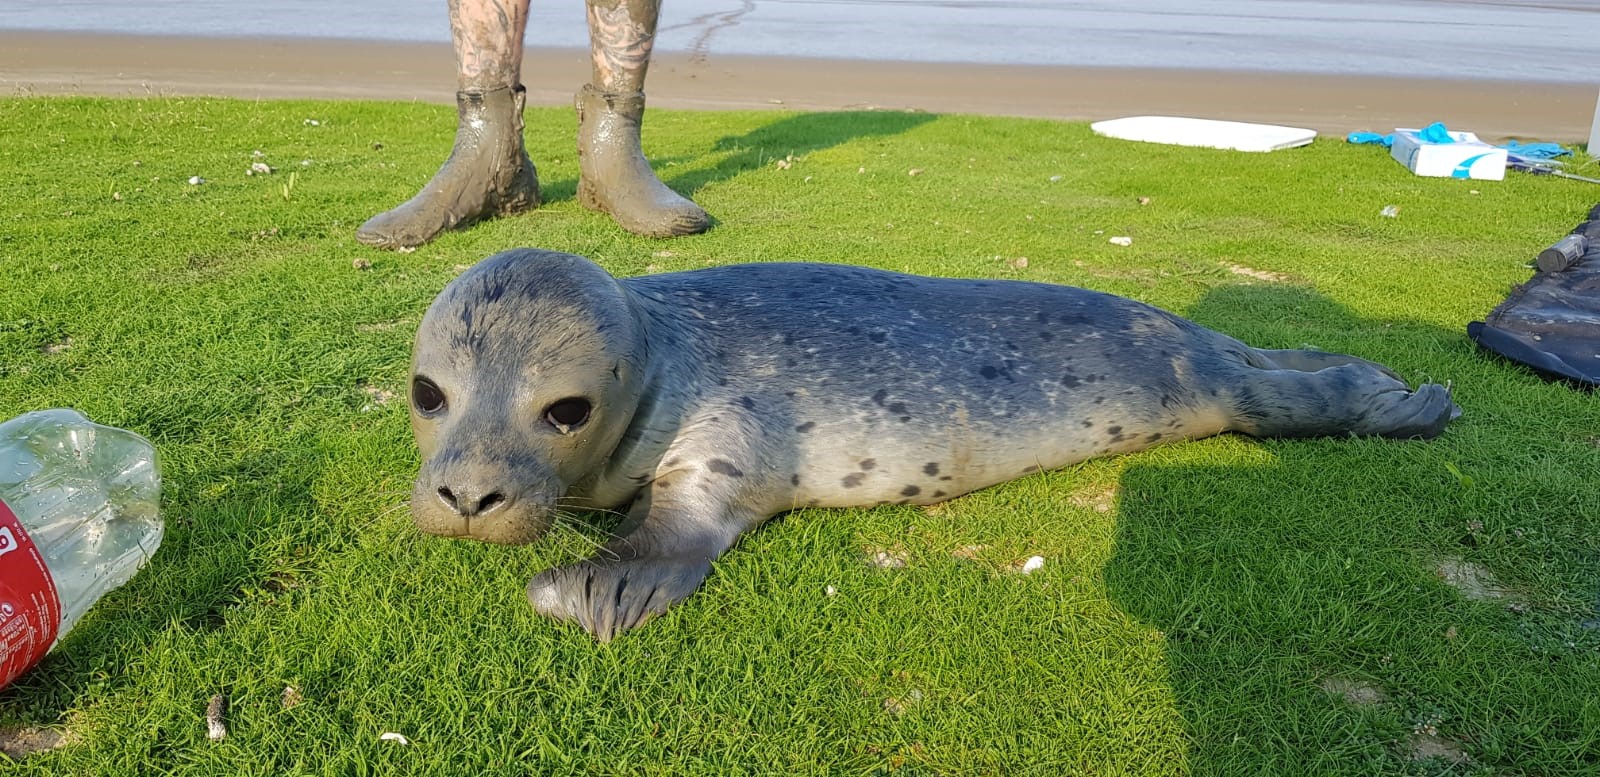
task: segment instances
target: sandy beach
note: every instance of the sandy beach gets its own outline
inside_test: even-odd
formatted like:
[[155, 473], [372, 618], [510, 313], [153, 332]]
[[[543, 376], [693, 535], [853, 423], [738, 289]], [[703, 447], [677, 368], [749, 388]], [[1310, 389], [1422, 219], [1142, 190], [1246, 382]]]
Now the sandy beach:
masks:
[[[1503, 81], [1164, 69], [891, 62], [756, 56], [667, 51], [655, 56], [647, 89], [652, 107], [708, 110], [757, 109], [820, 110], [881, 109], [1093, 120], [1140, 114], [1168, 114], [1288, 124], [1337, 135], [1354, 130], [1384, 131], [1438, 121], [1496, 140], [1510, 137], [1578, 144], [1587, 139], [1597, 100], [1593, 84]], [[441, 43], [305, 39], [211, 38], [33, 31], [0, 31], [0, 95], [210, 95], [257, 99], [300, 98], [453, 102], [454, 68], [450, 46]], [[523, 69], [531, 105], [569, 104], [572, 94], [588, 77], [587, 53], [579, 49], [528, 48]]]

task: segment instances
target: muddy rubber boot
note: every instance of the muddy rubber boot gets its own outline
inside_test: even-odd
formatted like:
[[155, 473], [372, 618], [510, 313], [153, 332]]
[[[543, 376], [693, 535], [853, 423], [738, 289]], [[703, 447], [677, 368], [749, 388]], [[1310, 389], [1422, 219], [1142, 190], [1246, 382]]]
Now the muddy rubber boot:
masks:
[[577, 194], [580, 204], [589, 209], [607, 213], [624, 229], [634, 234], [651, 237], [669, 237], [703, 232], [709, 227], [709, 216], [699, 206], [668, 188], [656, 176], [640, 150], [640, 128], [644, 107], [644, 93], [608, 94], [587, 85], [577, 94], [575, 102], [579, 121], [578, 142], [580, 177]]
[[434, 177], [416, 196], [399, 206], [371, 218], [357, 230], [356, 239], [363, 244], [392, 249], [417, 246], [426, 243], [444, 231], [487, 218], [529, 210], [541, 204], [536, 170], [526, 153], [523, 141], [525, 90], [521, 85], [490, 90], [457, 92], [459, 123], [452, 153]]

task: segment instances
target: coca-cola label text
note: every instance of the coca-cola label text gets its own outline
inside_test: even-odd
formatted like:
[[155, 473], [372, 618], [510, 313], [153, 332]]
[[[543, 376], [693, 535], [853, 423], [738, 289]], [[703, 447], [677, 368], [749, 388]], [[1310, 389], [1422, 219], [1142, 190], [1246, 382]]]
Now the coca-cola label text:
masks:
[[61, 612], [57, 591], [41, 553], [11, 510], [0, 501], [0, 687], [8, 684], [39, 661], [54, 643], [60, 622]]

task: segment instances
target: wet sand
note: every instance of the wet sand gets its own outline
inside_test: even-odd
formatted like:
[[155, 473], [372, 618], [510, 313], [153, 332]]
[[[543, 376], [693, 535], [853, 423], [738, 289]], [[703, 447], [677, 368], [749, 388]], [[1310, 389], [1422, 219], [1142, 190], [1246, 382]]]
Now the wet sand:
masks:
[[[1596, 104], [1596, 87], [1584, 84], [1162, 69], [893, 62], [662, 52], [652, 63], [647, 89], [651, 106], [682, 109], [901, 110], [1092, 120], [1144, 114], [1170, 114], [1304, 126], [1335, 136], [1354, 130], [1382, 131], [1439, 121], [1490, 139], [1516, 138], [1571, 143], [1587, 140]], [[234, 39], [77, 33], [0, 31], [0, 95], [209, 95], [259, 99], [296, 98], [453, 102], [454, 66], [450, 46], [440, 43], [304, 39]], [[567, 105], [588, 75], [587, 52], [576, 49], [529, 48], [523, 67], [531, 105]]]

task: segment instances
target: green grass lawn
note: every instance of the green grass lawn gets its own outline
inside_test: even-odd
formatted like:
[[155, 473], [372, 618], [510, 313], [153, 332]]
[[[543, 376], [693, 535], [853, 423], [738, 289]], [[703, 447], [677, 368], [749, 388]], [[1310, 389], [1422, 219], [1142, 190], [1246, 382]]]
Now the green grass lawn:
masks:
[[[0, 99], [0, 111], [0, 418], [61, 405], [150, 437], [162, 453], [167, 540], [147, 568], [95, 609], [41, 666], [0, 694], [0, 726], [43, 726], [67, 733], [68, 745], [0, 768], [36, 775], [1004, 774], [1575, 775], [1600, 771], [1600, 401], [1479, 354], [1463, 333], [1531, 273], [1524, 265], [1600, 200], [1600, 186], [1517, 174], [1503, 182], [1416, 179], [1378, 150], [1324, 138], [1309, 147], [1260, 156], [1098, 139], [1083, 124], [911, 113], [650, 113], [645, 144], [663, 178], [717, 217], [709, 234], [663, 242], [632, 237], [577, 205], [572, 111], [529, 110], [527, 137], [550, 202], [534, 213], [480, 225], [404, 255], [356, 245], [357, 224], [414, 193], [449, 151], [453, 113], [432, 105], [201, 100]], [[1436, 442], [1211, 438], [1041, 474], [927, 509], [800, 510], [772, 522], [723, 558], [699, 595], [609, 646], [532, 613], [522, 586], [540, 568], [581, 558], [599, 531], [568, 527], [536, 546], [510, 549], [419, 535], [404, 506], [417, 464], [404, 399], [411, 336], [426, 305], [467, 264], [514, 245], [581, 252], [622, 276], [751, 261], [812, 260], [962, 277], [1018, 278], [1078, 285], [1140, 298], [1266, 348], [1320, 347], [1384, 361], [1410, 380], [1453, 381], [1465, 414]], [[217, 693], [230, 699], [227, 740], [207, 741], [203, 710]], [[879, 548], [906, 559], [902, 569], [868, 563]], [[1035, 554], [1047, 562], [1030, 576], [1013, 568]], [[277, 167], [273, 175], [245, 176], [253, 160]]]

